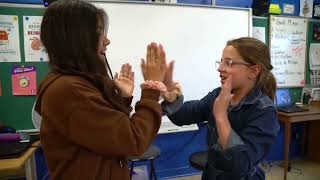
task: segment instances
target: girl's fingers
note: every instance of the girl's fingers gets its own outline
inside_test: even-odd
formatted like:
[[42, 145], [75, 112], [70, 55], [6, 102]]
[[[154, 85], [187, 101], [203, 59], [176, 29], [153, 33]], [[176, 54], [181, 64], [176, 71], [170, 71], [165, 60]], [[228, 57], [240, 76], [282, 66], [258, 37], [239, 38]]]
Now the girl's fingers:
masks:
[[132, 73], [132, 67], [129, 63], [128, 66], [128, 77], [126, 78], [131, 79]]
[[128, 62], [128, 72], [130, 72], [131, 74], [132, 68], [132, 67]]
[[144, 69], [146, 67], [146, 63], [144, 59], [142, 57], [141, 60], [140, 67]]
[[166, 72], [169, 79], [173, 79], [173, 73], [174, 65], [174, 61], [172, 60], [167, 67], [167, 72]]
[[230, 92], [231, 95], [232, 85], [232, 76], [231, 75], [227, 78], [226, 82], [225, 86], [226, 84], [226, 89], [229, 93]]
[[146, 76], [145, 78], [146, 67], [146, 63], [144, 59], [142, 57], [141, 60], [141, 64], [140, 65], [142, 74], [145, 80]]
[[130, 74], [131, 76], [131, 71], [129, 63], [126, 63], [125, 66], [125, 72], [124, 76], [125, 78], [129, 78]]
[[161, 69], [166, 69], [167, 67], [166, 59], [166, 55], [162, 45], [160, 43], [159, 47], [159, 51], [160, 51], [159, 55], [160, 57]]
[[229, 99], [230, 96], [231, 98], [232, 83], [232, 76], [230, 75], [226, 80], [226, 81], [221, 87], [221, 93], [220, 91], [221, 96]]
[[160, 53], [160, 58], [166, 60], [166, 53], [165, 52], [162, 44], [159, 45]]
[[125, 65], [124, 63], [121, 67], [120, 73], [120, 77], [123, 77], [124, 75], [124, 71]]

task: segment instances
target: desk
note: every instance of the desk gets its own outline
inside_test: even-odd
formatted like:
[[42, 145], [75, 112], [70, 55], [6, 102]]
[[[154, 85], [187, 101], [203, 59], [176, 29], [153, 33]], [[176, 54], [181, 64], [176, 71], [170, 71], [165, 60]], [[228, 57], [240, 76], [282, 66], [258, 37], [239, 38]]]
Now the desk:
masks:
[[308, 160], [314, 161], [315, 162], [320, 163], [320, 146], [319, 142], [320, 136], [319, 129], [320, 131], [320, 121], [313, 121], [308, 124], [308, 145], [307, 143], [308, 150], [307, 154]]
[[9, 178], [25, 176], [27, 180], [36, 180], [36, 176], [35, 159], [34, 152], [36, 151], [37, 147], [40, 143], [40, 141], [36, 141], [38, 142], [33, 143], [31, 147], [21, 156], [17, 158], [7, 159], [0, 159], [0, 179], [5, 178]]
[[[320, 120], [320, 106], [316, 105], [307, 105], [303, 106], [306, 107], [310, 110], [309, 111], [294, 113], [290, 113], [278, 112], [278, 116], [280, 121], [284, 124], [285, 128], [284, 151], [284, 180], [288, 179], [287, 178], [287, 174], [289, 161], [289, 151], [291, 132], [291, 125], [292, 123], [309, 121]], [[302, 139], [305, 140], [305, 129], [303, 134]], [[305, 143], [302, 142], [303, 146]]]

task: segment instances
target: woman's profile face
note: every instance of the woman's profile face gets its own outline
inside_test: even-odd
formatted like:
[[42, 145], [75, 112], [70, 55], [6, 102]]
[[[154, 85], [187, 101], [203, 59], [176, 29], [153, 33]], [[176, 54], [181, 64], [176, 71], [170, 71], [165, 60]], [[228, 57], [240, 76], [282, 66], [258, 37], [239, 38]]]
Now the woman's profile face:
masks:
[[105, 32], [104, 26], [102, 24], [100, 20], [98, 23], [97, 32], [99, 36], [98, 45], [97, 50], [98, 56], [104, 63], [105, 59], [105, 55], [107, 48], [107, 47], [110, 43], [110, 41], [107, 37], [106, 33]]

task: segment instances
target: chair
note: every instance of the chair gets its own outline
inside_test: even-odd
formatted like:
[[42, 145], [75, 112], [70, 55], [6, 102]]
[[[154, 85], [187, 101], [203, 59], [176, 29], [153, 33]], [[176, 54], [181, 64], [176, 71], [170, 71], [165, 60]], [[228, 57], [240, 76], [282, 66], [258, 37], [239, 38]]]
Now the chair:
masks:
[[161, 150], [156, 146], [151, 145], [147, 150], [145, 153], [140, 156], [136, 157], [128, 157], [129, 161], [131, 161], [130, 178], [131, 180], [132, 176], [134, 167], [134, 163], [137, 162], [150, 161], [150, 173], [149, 178], [151, 179], [155, 178], [153, 179], [157, 180], [156, 174], [154, 166], [154, 159], [155, 159], [160, 156]]
[[201, 152], [196, 152], [190, 155], [189, 157], [189, 161], [192, 167], [199, 170], [203, 171], [204, 170], [207, 163], [208, 157], [208, 152], [206, 151], [199, 151]]

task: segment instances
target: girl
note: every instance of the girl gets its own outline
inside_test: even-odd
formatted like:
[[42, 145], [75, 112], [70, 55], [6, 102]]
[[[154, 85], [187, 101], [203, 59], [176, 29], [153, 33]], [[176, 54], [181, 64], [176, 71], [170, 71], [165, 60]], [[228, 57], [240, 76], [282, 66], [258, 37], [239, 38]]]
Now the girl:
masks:
[[166, 73], [165, 55], [163, 49], [154, 43], [148, 45], [146, 62], [143, 69], [143, 75], [146, 81], [142, 85], [141, 99], [136, 105], [135, 113], [130, 117], [134, 75], [129, 64], [122, 65], [120, 75], [116, 74], [113, 81], [107, 71], [104, 53], [110, 42], [105, 33], [108, 26], [108, 19], [106, 14], [102, 9], [98, 9], [89, 3], [79, 0], [59, 0], [52, 4], [45, 12], [41, 27], [41, 39], [48, 53], [50, 71], [41, 83], [35, 109], [42, 117], [40, 133], [45, 156], [47, 161], [51, 180], [69, 180], [73, 179], [94, 180], [129, 180], [129, 173], [127, 163], [127, 156], [135, 156], [140, 155], [146, 150], [157, 133], [161, 122], [162, 112], [159, 102], [160, 90], [164, 91], [162, 82]]
[[[246, 37], [229, 41], [224, 49], [221, 60], [217, 62], [221, 80], [221, 87], [214, 90], [200, 100], [187, 101], [183, 103], [183, 96], [175, 96], [175, 98], [167, 98], [162, 104], [163, 109], [173, 123], [180, 126], [208, 121], [208, 161], [202, 177], [203, 180], [250, 180], [265, 179], [264, 172], [258, 165], [270, 150], [276, 138], [279, 128], [276, 109], [273, 102], [276, 86], [275, 78], [271, 72], [272, 68], [268, 47], [260, 41], [253, 38], [246, 38]], [[172, 92], [180, 92], [176, 85], [172, 80], [172, 67], [167, 70], [165, 83]]]

